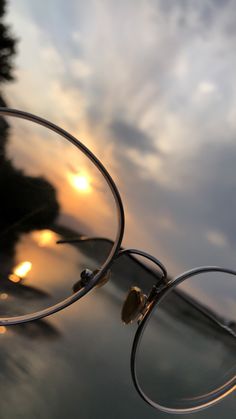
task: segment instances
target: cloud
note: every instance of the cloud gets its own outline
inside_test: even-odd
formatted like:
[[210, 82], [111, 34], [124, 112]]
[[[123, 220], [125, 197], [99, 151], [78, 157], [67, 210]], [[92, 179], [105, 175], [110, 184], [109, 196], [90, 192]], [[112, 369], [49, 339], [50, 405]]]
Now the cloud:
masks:
[[133, 124], [127, 122], [122, 120], [116, 119], [111, 122], [110, 125], [111, 134], [117, 143], [118, 146], [125, 146], [129, 148], [137, 149], [145, 154], [151, 152], [156, 153], [158, 149], [154, 146], [152, 138], [148, 136], [145, 132], [140, 129]]
[[216, 91], [217, 88], [216, 88], [215, 84], [209, 81], [201, 81], [197, 87], [197, 89], [200, 94], [207, 95], [212, 93]]
[[43, 3], [23, 0], [10, 8], [9, 17], [12, 21], [13, 28], [22, 40], [19, 46], [17, 83], [8, 88], [10, 105], [19, 103], [21, 107], [46, 116], [78, 135], [82, 132], [87, 144], [98, 153], [117, 181], [125, 201], [128, 222], [126, 240], [137, 244], [159, 255], [172, 266], [174, 270], [202, 263], [233, 264], [236, 241], [235, 215], [236, 211], [235, 148], [236, 127], [235, 120], [236, 98], [235, 56], [236, 38], [236, 24], [235, 1], [205, 0], [195, 2], [164, 0], [135, 2], [117, 1], [92, 2], [72, 1], [67, 5], [62, 0], [49, 2], [47, 14]]
[[218, 231], [209, 231], [206, 233], [206, 237], [208, 241], [212, 244], [220, 247], [224, 247], [227, 246], [227, 239], [225, 235]]
[[92, 70], [86, 62], [80, 59], [73, 59], [75, 60], [71, 60], [70, 65], [71, 72], [74, 77], [77, 78], [86, 78], [92, 75]]

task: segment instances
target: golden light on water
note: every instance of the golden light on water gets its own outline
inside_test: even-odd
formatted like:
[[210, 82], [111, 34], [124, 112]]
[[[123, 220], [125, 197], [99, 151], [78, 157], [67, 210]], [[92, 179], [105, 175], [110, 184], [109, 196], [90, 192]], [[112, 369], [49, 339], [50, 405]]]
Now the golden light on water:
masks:
[[58, 235], [52, 231], [47, 229], [45, 229], [45, 230], [33, 232], [32, 234], [33, 238], [40, 247], [50, 246], [51, 245], [55, 243], [58, 239]]
[[14, 274], [22, 278], [26, 276], [29, 271], [30, 271], [32, 267], [32, 263], [28, 261], [23, 261], [25, 262], [21, 262], [19, 265], [18, 264], [14, 270]]
[[13, 272], [14, 273], [8, 276], [9, 280], [16, 283], [26, 276], [31, 269], [32, 267], [32, 263], [28, 261], [23, 261], [25, 262], [22, 262], [16, 266]]
[[90, 180], [88, 176], [84, 174], [79, 174], [69, 173], [68, 176], [69, 181], [72, 186], [77, 190], [81, 192], [87, 193], [91, 191], [91, 184]]
[[9, 280], [15, 283], [20, 282], [21, 278], [20, 279], [17, 275], [13, 274], [10, 274], [8, 278]]
[[5, 326], [0, 326], [0, 334], [5, 334], [7, 330]]

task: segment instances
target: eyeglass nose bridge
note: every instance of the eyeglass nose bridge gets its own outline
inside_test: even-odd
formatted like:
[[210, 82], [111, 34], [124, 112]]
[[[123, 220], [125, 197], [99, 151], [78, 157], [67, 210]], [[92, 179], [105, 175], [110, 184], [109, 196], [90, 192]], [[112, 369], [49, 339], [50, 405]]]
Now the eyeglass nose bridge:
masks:
[[[154, 265], [157, 265], [161, 271], [162, 273], [161, 281], [163, 284], [163, 282], [167, 283], [168, 282], [167, 277], [167, 270], [160, 260], [159, 262], [157, 258], [146, 252], [138, 249], [128, 248], [127, 249], [123, 249], [119, 251], [115, 259], [116, 260], [122, 256], [126, 254], [131, 255], [136, 255], [141, 256], [145, 258], [154, 263]], [[158, 286], [160, 282], [160, 278], [158, 278], [157, 281], [156, 285]]]
[[[121, 317], [123, 322], [127, 325], [135, 320], [139, 320], [149, 311], [151, 304], [162, 290], [167, 287], [168, 283], [167, 276], [167, 271], [165, 267], [158, 259], [146, 252], [136, 249], [121, 249], [118, 253], [113, 261], [113, 263], [119, 258], [125, 255], [131, 256], [136, 255], [141, 256], [149, 260], [155, 264], [159, 268], [163, 275], [157, 277], [156, 283], [152, 287], [148, 296], [143, 293], [141, 289], [136, 286], [131, 287], [126, 298], [122, 307]], [[74, 284], [73, 289], [74, 293], [78, 291], [87, 285], [93, 280], [95, 275], [100, 271], [98, 270], [92, 271], [89, 269], [85, 269], [81, 274], [80, 280]], [[100, 287], [107, 283], [111, 276], [111, 270], [109, 269], [100, 279], [96, 285], [96, 287]], [[136, 262], [140, 263], [137, 259]]]
[[122, 321], [127, 325], [135, 320], [139, 321], [149, 310], [153, 302], [160, 292], [161, 291], [168, 286], [167, 271], [164, 265], [157, 259], [153, 256], [143, 251], [135, 249], [123, 249], [118, 253], [117, 258], [118, 258], [125, 254], [132, 255], [136, 254], [145, 258], [153, 262], [162, 271], [162, 276], [158, 277], [150, 292], [148, 296], [143, 293], [141, 289], [135, 286], [131, 287], [125, 300], [122, 308], [121, 317]]

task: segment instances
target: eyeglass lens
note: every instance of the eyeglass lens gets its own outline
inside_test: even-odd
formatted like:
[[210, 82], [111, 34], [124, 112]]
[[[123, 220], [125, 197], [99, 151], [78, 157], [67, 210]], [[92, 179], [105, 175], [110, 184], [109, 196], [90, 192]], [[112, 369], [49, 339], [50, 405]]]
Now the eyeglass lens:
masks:
[[1, 197], [0, 214], [0, 317], [10, 317], [33, 313], [52, 306], [73, 294], [73, 286], [80, 277], [80, 273], [86, 268], [98, 270], [106, 260], [110, 252], [110, 248], [101, 247], [99, 255], [99, 264], [90, 258], [89, 254], [74, 243], [57, 244], [59, 240], [74, 239], [84, 236], [105, 236], [114, 241], [117, 229], [117, 218], [114, 198], [103, 176], [87, 156], [74, 145], [61, 136], [31, 121], [10, 116], [0, 116], [0, 193]]
[[187, 279], [167, 295], [156, 308], [148, 323], [142, 338], [137, 357], [137, 372], [141, 387], [150, 399], [164, 407], [174, 409], [185, 409], [200, 406], [215, 399], [235, 385], [236, 371], [235, 359], [236, 341], [236, 277], [230, 274], [212, 271], [207, 273], [203, 273]]

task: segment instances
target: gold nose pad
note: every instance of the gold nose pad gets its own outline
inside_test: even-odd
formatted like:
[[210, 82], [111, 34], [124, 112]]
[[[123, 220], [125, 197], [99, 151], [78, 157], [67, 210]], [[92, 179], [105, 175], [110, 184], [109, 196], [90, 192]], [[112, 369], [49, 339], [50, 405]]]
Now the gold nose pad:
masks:
[[[90, 269], [85, 269], [85, 270], [81, 272], [81, 276], [80, 280], [76, 282], [73, 286], [73, 292], [77, 292], [78, 291], [87, 285], [91, 279], [95, 278], [94, 277], [99, 271], [98, 269], [93, 271], [89, 270]], [[95, 287], [100, 287], [106, 284], [109, 280], [111, 276], [111, 272], [109, 269], [99, 280]]]
[[147, 296], [142, 292], [140, 288], [136, 287], [132, 287], [129, 291], [122, 308], [121, 316], [122, 320], [125, 324], [128, 324], [137, 319], [140, 315], [145, 307], [147, 299]]

